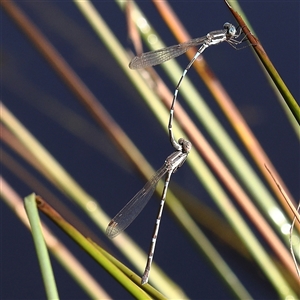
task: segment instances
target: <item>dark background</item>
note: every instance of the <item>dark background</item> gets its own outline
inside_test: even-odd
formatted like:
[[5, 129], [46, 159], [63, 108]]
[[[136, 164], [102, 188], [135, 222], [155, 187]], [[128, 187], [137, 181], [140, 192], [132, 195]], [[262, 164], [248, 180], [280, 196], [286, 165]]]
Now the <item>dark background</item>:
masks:
[[[93, 121], [86, 111], [10, 18], [1, 9], [1, 99], [7, 107], [49, 151], [88, 193], [97, 199], [104, 210], [112, 217], [145, 183], [113, 145], [103, 131]], [[17, 3], [36, 24], [72, 67], [155, 168], [160, 167], [172, 150], [164, 130], [154, 121], [154, 117], [123, 73], [72, 2], [29, 2]], [[295, 198], [299, 200], [299, 146], [298, 141], [283, 111], [250, 49], [236, 51], [226, 44], [206, 50], [204, 56], [233, 99]], [[294, 97], [299, 101], [299, 1], [241, 1], [241, 5], [270, 58]], [[154, 260], [179, 284], [190, 298], [217, 299], [231, 299], [232, 294], [193, 245], [185, 237], [166, 209], [164, 215]], [[1, 299], [39, 299], [46, 297], [31, 236], [7, 206], [1, 202]], [[171, 5], [192, 37], [201, 36], [212, 30], [221, 29], [226, 21], [236, 23], [222, 1], [172, 1]], [[232, 252], [207, 232], [209, 237], [255, 299], [274, 299], [278, 296], [258, 268]], [[45, 220], [114, 299], [131, 299], [130, 295], [117, 284], [71, 241]], [[124, 47], [132, 48], [127, 32], [125, 17], [114, 2], [98, 1], [94, 4]], [[147, 251], [158, 203], [153, 200], [127, 231], [142, 248]], [[83, 299], [87, 297], [53, 258], [53, 265], [60, 296], [65, 299]], [[180, 184], [211, 207], [215, 208], [204, 189], [198, 185], [186, 164], [171, 180]], [[113, 246], [78, 209], [30, 167], [4, 145], [6, 150], [35, 175], [85, 222], [98, 236], [107, 247]], [[171, 45], [177, 43], [161, 20], [151, 1], [138, 2], [157, 32], [162, 35], [166, 44]], [[33, 191], [2, 165], [1, 173], [22, 198]], [[209, 93], [191, 70], [187, 76], [196, 83], [211, 109], [216, 112], [224, 126], [228, 126]], [[89, 124], [88, 130], [81, 132], [76, 127], [72, 112]], [[186, 57], [180, 57], [179, 61], [183, 67], [188, 63]], [[168, 87], [173, 90], [173, 84]]]

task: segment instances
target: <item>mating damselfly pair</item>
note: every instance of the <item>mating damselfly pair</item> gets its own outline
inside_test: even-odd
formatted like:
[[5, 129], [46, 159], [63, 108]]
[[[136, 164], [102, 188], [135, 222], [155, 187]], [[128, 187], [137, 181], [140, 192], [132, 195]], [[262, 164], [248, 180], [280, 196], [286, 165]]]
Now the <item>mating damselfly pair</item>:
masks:
[[110, 222], [105, 232], [109, 238], [114, 238], [128, 227], [139, 214], [148, 202], [153, 194], [157, 184], [162, 177], [165, 176], [165, 182], [161, 198], [161, 201], [150, 246], [147, 263], [141, 282], [143, 284], [148, 282], [150, 270], [153, 258], [161, 219], [167, 192], [171, 176], [174, 172], [184, 164], [191, 149], [192, 145], [190, 142], [181, 138], [177, 142], [174, 137], [173, 130], [173, 118], [175, 105], [180, 86], [189, 69], [195, 61], [204, 51], [208, 47], [219, 44], [225, 41], [234, 47], [246, 39], [237, 40], [241, 34], [241, 29], [237, 30], [235, 26], [229, 23], [225, 23], [222, 30], [213, 31], [202, 37], [193, 39], [187, 42], [157, 50], [144, 53], [140, 56], [137, 56], [132, 59], [129, 65], [130, 69], [135, 69], [144, 68], [157, 65], [184, 54], [190, 47], [201, 46], [198, 50], [183, 72], [178, 82], [174, 92], [173, 99], [170, 110], [170, 114], [168, 126], [170, 142], [176, 151], [167, 157], [163, 165], [144, 186], [121, 210]]

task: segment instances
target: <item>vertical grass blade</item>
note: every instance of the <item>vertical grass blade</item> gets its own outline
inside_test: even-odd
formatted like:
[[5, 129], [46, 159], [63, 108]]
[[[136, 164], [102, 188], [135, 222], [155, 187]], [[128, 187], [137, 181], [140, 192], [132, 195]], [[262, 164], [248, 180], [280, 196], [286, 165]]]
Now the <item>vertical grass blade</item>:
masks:
[[48, 251], [43, 235], [41, 226], [38, 212], [35, 199], [35, 194], [31, 194], [24, 199], [24, 203], [25, 207], [31, 227], [32, 234], [36, 250], [39, 263], [41, 270], [42, 276], [44, 283], [47, 296], [48, 299], [59, 299], [59, 297], [53, 272]]

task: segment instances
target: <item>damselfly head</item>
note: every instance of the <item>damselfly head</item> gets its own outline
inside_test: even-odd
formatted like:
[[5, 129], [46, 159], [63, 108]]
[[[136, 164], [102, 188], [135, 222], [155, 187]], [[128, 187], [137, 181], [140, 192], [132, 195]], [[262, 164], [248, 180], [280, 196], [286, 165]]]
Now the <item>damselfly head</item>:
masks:
[[179, 145], [183, 146], [182, 147], [182, 151], [183, 153], [187, 153], [187, 155], [190, 151], [192, 147], [192, 146], [191, 142], [188, 141], [182, 138], [181, 137], [178, 141]]
[[227, 30], [227, 31], [226, 35], [228, 39], [235, 36], [236, 34], [236, 30], [235, 26], [227, 22], [226, 22], [223, 27], [223, 28]]

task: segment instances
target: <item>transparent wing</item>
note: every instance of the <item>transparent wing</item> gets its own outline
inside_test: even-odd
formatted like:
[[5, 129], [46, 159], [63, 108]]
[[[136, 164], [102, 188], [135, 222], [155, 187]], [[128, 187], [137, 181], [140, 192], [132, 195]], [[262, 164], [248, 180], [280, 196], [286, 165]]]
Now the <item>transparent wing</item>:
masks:
[[155, 190], [156, 186], [159, 181], [168, 171], [166, 164], [164, 164], [146, 184], [122, 209], [110, 222], [106, 230], [106, 235], [111, 239], [115, 237], [127, 228], [139, 214], [148, 202], [153, 194]]
[[171, 46], [161, 49], [144, 53], [140, 56], [137, 56], [132, 59], [129, 65], [130, 69], [138, 69], [157, 65], [162, 63], [171, 59], [179, 56], [186, 52], [189, 48], [203, 44], [207, 37], [205, 35], [204, 37], [193, 39], [187, 42], [180, 44]]

